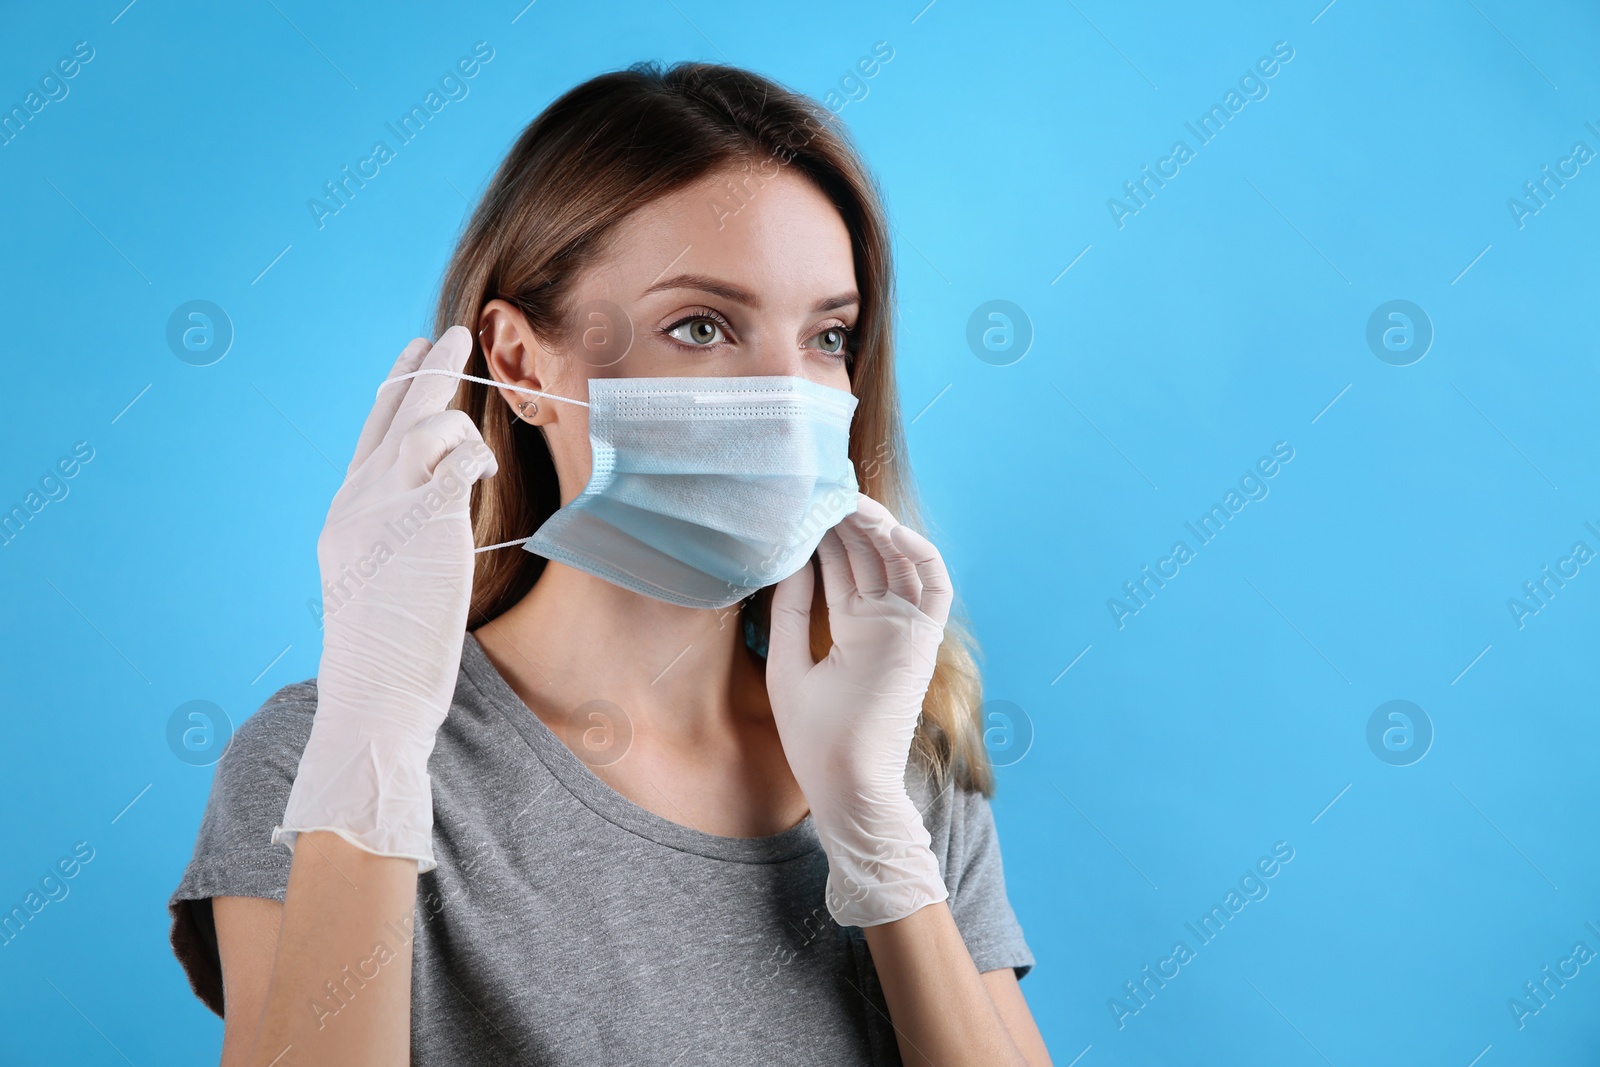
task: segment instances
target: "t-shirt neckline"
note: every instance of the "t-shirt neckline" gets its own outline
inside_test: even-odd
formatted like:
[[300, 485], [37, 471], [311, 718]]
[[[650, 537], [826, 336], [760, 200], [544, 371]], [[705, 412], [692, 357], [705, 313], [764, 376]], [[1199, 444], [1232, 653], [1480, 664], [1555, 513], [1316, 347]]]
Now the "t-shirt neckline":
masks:
[[522, 700], [490, 660], [473, 633], [466, 632], [461, 661], [463, 675], [476, 687], [488, 704], [499, 710], [560, 784], [580, 802], [606, 820], [642, 838], [675, 850], [729, 862], [762, 864], [783, 862], [820, 848], [810, 812], [798, 824], [773, 836], [740, 839], [710, 834], [664, 818], [637, 805], [600, 779]]

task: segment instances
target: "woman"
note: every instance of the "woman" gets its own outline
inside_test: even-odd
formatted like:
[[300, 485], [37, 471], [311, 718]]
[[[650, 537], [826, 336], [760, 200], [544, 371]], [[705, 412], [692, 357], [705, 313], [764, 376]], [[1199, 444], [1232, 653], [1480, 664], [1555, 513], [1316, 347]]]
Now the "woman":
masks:
[[915, 521], [891, 373], [892, 279], [885, 222], [867, 175], [827, 111], [749, 72], [701, 63], [605, 74], [571, 90], [529, 125], [492, 181], [447, 270], [437, 314], [438, 344], [413, 340], [382, 387], [318, 543], [324, 586], [324, 651], [317, 679], [285, 687], [241, 727], [219, 766], [194, 858], [171, 902], [174, 947], [200, 997], [226, 1019], [223, 1064], [754, 1063], [1046, 1064], [1048, 1057], [1017, 983], [1034, 962], [1006, 898], [978, 716], [978, 682], [938, 551], [896, 515]]

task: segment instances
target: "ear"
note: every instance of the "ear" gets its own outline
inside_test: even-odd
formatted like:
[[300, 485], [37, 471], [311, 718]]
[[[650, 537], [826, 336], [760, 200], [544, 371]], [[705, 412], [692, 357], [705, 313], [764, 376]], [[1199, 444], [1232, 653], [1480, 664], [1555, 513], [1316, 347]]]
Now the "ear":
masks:
[[[537, 336], [520, 309], [501, 299], [495, 299], [486, 304], [479, 317], [478, 342], [484, 353], [490, 377], [507, 384], [548, 392], [560, 393], [561, 389], [552, 387], [556, 377], [557, 357]], [[514, 390], [501, 388], [499, 393], [518, 419], [536, 425], [544, 425], [557, 421], [561, 404]], [[527, 401], [536, 401], [538, 410], [525, 416], [518, 412], [518, 406]]]

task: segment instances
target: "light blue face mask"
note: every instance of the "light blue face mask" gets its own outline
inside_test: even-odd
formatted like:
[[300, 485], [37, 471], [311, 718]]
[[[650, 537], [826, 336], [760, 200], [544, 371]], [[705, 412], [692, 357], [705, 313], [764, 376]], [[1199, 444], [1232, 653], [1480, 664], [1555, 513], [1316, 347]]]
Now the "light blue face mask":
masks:
[[590, 479], [582, 494], [556, 512], [523, 544], [526, 550], [656, 599], [694, 608], [725, 608], [806, 565], [825, 532], [855, 510], [858, 484], [849, 453], [849, 427], [858, 402], [852, 394], [792, 376], [737, 377], [589, 378], [589, 403], [496, 382], [487, 383], [588, 408], [593, 465]]

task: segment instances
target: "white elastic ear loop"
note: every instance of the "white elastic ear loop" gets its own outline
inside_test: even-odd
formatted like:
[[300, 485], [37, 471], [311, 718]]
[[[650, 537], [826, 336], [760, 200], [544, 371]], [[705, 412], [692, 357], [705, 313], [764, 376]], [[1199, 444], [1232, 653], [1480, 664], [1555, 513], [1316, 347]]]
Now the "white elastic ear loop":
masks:
[[424, 375], [440, 375], [483, 384], [561, 401], [578, 406], [589, 407], [589, 403], [574, 399], [467, 374], [453, 372], [440, 368], [430, 368], [415, 371], [390, 378], [380, 385], [380, 389], [396, 382]]
[[474, 548], [474, 553], [479, 553], [512, 546], [521, 545], [532, 539], [532, 536], [492, 545]]
[[[379, 386], [379, 390], [392, 383], [423, 375], [442, 375], [553, 399], [580, 406], [589, 407], [588, 403], [557, 395], [543, 392], [462, 373], [457, 373], [438, 368], [430, 368], [399, 375], [388, 379]], [[492, 545], [474, 548], [474, 552], [479, 553], [523, 544], [532, 539], [531, 535], [527, 537]]]

